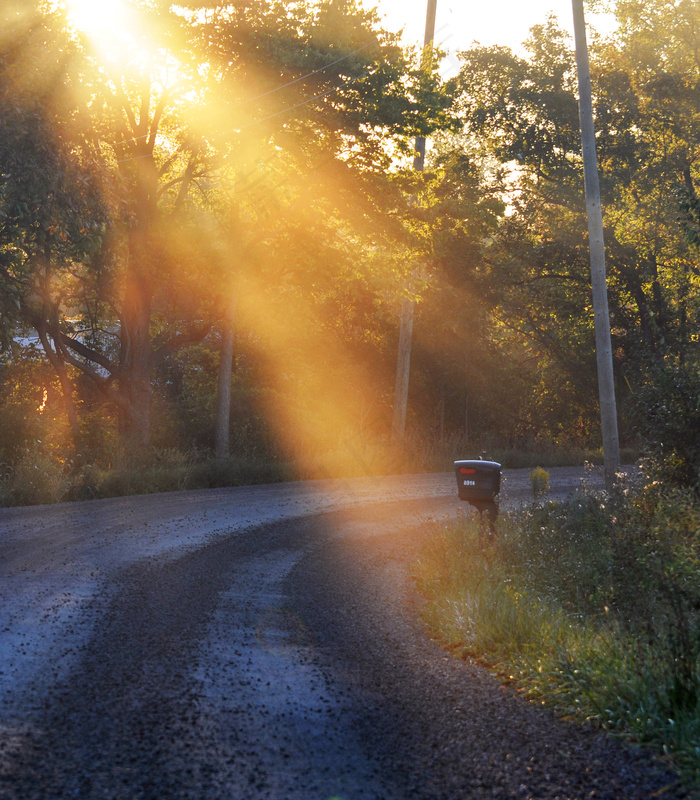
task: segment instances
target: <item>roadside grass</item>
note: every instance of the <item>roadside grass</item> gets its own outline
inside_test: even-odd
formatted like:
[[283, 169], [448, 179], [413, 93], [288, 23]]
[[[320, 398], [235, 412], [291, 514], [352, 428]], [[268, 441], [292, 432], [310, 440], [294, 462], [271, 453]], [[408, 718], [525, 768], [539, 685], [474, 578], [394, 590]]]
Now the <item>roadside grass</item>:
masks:
[[[260, 456], [259, 452], [240, 452], [226, 459], [214, 459], [210, 451], [169, 448], [153, 449], [146, 455], [135, 455], [116, 447], [109, 453], [102, 448], [92, 459], [89, 454], [78, 456], [53, 451], [39, 441], [25, 451], [14, 464], [0, 466], [0, 506], [26, 505], [160, 492], [268, 483], [291, 480], [328, 479], [428, 472], [452, 471], [454, 459], [484, 455], [510, 468], [582, 465], [586, 462], [602, 463], [601, 453], [580, 449], [561, 450], [553, 445], [538, 443], [522, 450], [493, 447], [487, 442], [467, 441], [458, 436], [439, 438], [416, 435], [407, 437], [400, 449], [386, 441], [359, 437], [341, 439], [335, 449]], [[625, 453], [626, 464], [634, 460], [634, 453]]]
[[36, 452], [29, 452], [13, 469], [6, 469], [0, 481], [0, 506], [29, 505], [163, 492], [280, 482], [295, 478], [289, 463], [245, 456], [221, 460], [210, 458], [206, 454], [167, 449], [152, 451], [147, 458], [139, 459], [116, 458], [109, 466], [58, 461]]
[[501, 516], [493, 540], [481, 536], [478, 521], [466, 517], [455, 523], [436, 523], [427, 531], [424, 547], [414, 567], [414, 577], [423, 599], [422, 618], [435, 639], [456, 656], [478, 660], [527, 699], [556, 708], [563, 717], [598, 727], [646, 746], [673, 765], [688, 785], [700, 792], [700, 506], [692, 493], [649, 487], [621, 488], [614, 497], [587, 489], [565, 503], [551, 502]]
[[240, 459], [193, 461], [180, 464], [158, 464], [148, 463], [141, 466], [113, 469], [87, 468], [80, 472], [79, 478], [64, 496], [62, 500], [76, 500], [198, 489], [214, 488], [278, 482], [290, 479], [290, 473], [286, 464], [246, 458]]

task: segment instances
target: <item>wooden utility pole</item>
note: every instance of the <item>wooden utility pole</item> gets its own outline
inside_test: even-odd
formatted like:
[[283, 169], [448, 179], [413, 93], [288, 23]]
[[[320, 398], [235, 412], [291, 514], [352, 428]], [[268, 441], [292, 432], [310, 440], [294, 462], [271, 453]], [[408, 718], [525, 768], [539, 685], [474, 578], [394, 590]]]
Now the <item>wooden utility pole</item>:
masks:
[[215, 417], [215, 458], [220, 459], [228, 458], [230, 449], [231, 382], [233, 367], [235, 335], [234, 330], [236, 303], [235, 298], [226, 310], [222, 327], [222, 337], [217, 389], [217, 399]]
[[402, 303], [398, 350], [393, 416], [392, 431], [392, 440], [395, 444], [400, 442], [404, 437], [407, 408], [412, 340], [412, 336], [415, 302], [411, 299], [404, 297]]
[[[392, 442], [397, 443], [403, 439], [405, 430], [412, 344], [412, 336], [415, 302], [408, 298], [403, 298], [399, 339], [394, 404], [392, 430]], [[434, 35], [437, 0], [427, 0], [427, 5], [424, 44], [421, 58], [422, 66], [426, 66], [432, 56], [432, 47]], [[425, 137], [417, 136], [415, 142], [415, 149], [416, 153], [413, 165], [414, 170], [423, 172], [426, 147]]]
[[604, 460], [605, 481], [607, 489], [611, 491], [620, 463], [620, 457], [613, 369], [611, 337], [606, 278], [604, 237], [592, 108], [591, 83], [583, 4], [583, 0], [572, 0], [579, 90], [579, 110], [584, 170], [594, 314], [597, 363]]
[[[435, 24], [437, 0], [427, 0], [426, 20], [425, 29], [424, 42], [421, 59], [421, 65], [424, 69], [431, 63]], [[414, 159], [414, 170], [421, 171], [424, 169], [424, 163], [426, 147], [426, 142], [425, 137], [418, 136], [415, 141], [415, 147], [416, 155]]]

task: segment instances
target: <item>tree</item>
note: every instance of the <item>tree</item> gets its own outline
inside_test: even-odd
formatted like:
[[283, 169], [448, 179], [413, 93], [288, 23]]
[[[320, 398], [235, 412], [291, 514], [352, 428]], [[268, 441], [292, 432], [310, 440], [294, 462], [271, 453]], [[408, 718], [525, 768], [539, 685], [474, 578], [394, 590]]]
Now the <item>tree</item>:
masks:
[[[3, 348], [8, 349], [19, 326], [28, 324], [36, 329], [47, 357], [58, 377], [75, 443], [79, 442], [78, 419], [62, 341], [51, 334], [51, 327], [58, 324], [58, 300], [71, 314], [79, 303], [72, 274], [78, 263], [92, 258], [101, 245], [107, 219], [97, 167], [90, 159], [77, 160], [72, 150], [79, 139], [80, 122], [71, 118], [70, 99], [65, 86], [56, 88], [57, 73], [44, 56], [66, 45], [65, 57], [71, 57], [70, 43], [42, 24], [39, 15], [30, 11], [30, 4], [17, 3], [4, 9], [5, 36], [0, 45], [0, 282], [2, 299], [0, 332]], [[73, 323], [66, 321], [63, 328], [70, 332]], [[56, 271], [64, 271], [60, 279]]]
[[[412, 67], [392, 37], [376, 28], [376, 17], [347, 1], [317, 4], [252, 3], [245, 7], [164, 3], [138, 6], [141, 34], [122, 40], [121, 50], [100, 61], [87, 42], [72, 37], [62, 16], [45, 12], [31, 18], [51, 41], [51, 58], [37, 59], [36, 91], [66, 98], [59, 110], [43, 116], [46, 130], [65, 129], [65, 153], [97, 180], [104, 194], [100, 206], [110, 211], [106, 232], [101, 217], [77, 228], [83, 237], [96, 225], [103, 240], [100, 252], [87, 251], [74, 231], [62, 227], [57, 234], [73, 247], [70, 253], [44, 252], [45, 268], [50, 271], [39, 306], [28, 301], [26, 282], [15, 282], [26, 318], [44, 337], [47, 354], [61, 370], [66, 364], [87, 375], [120, 410], [124, 431], [133, 449], [144, 449], [150, 438], [149, 412], [153, 369], [183, 346], [201, 340], [231, 300], [210, 288], [221, 283], [225, 296], [233, 276], [261, 263], [261, 254], [292, 253], [289, 243], [303, 231], [328, 243], [341, 225], [378, 233], [377, 210], [385, 213], [385, 228], [402, 196], [384, 176], [390, 160], [385, 139], [406, 152], [409, 137], [442, 121], [450, 101], [442, 96], [434, 72], [427, 75]], [[11, 79], [26, 53], [8, 45], [4, 51], [8, 98], [16, 91]], [[272, 172], [277, 176], [263, 203], [254, 187]], [[26, 16], [21, 34], [32, 43], [37, 37]], [[48, 66], [52, 61], [66, 65], [59, 73]], [[234, 253], [224, 251], [239, 234]], [[43, 228], [40, 218], [30, 224]]]
[[[435, 68], [418, 70], [398, 48], [396, 38], [376, 29], [376, 17], [348, 1], [319, 4], [316, 16], [295, 21], [295, 35], [301, 40], [291, 76], [276, 60], [281, 30], [263, 5], [246, 9], [245, 19], [229, 8], [213, 11], [203, 28], [208, 42], [215, 37], [226, 59], [212, 63], [224, 92], [217, 100], [242, 116], [243, 129], [255, 129], [254, 146], [243, 135], [236, 140], [238, 148], [227, 157], [239, 169], [248, 152], [270, 146], [265, 163], [269, 170], [250, 169], [268, 192], [264, 198], [244, 184], [234, 195], [230, 217], [234, 219], [239, 243], [234, 273], [255, 271], [257, 283], [262, 273], [271, 287], [278, 284], [280, 257], [285, 265], [285, 282], [299, 282], [306, 290], [304, 299], [296, 298], [296, 307], [327, 293], [343, 272], [340, 266], [351, 252], [356, 273], [372, 260], [361, 253], [360, 240], [370, 249], [387, 248], [391, 237], [406, 238], [399, 220], [408, 203], [399, 183], [390, 179], [391, 159], [395, 150], [406, 153], [410, 136], [450, 120], [445, 111], [451, 100], [441, 93]], [[265, 55], [252, 62], [244, 55], [250, 39], [256, 43], [256, 52]], [[225, 425], [226, 409], [219, 409], [218, 426]], [[229, 378], [222, 374], [218, 385], [226, 388]], [[266, 251], [271, 270], [264, 265], [261, 253]], [[270, 187], [269, 173], [275, 172], [275, 186]], [[280, 353], [277, 341], [268, 351]], [[221, 363], [228, 368], [229, 354]], [[222, 340], [230, 343], [230, 331]], [[223, 440], [217, 448], [224, 453]]]
[[[611, 316], [618, 380], [623, 370], [630, 385], [645, 374], [644, 361], [691, 351], [689, 320], [697, 318], [697, 294], [692, 278], [696, 267], [679, 223], [679, 191], [692, 198], [697, 155], [694, 101], [691, 87], [697, 70], [689, 38], [696, 5], [655, 2], [653, 34], [647, 30], [649, 3], [618, 3], [617, 8], [623, 26], [613, 42], [597, 41], [592, 53], [596, 79], [593, 87], [610, 284]], [[532, 30], [527, 60], [499, 48], [475, 48], [466, 54], [461, 76], [462, 106], [468, 129], [482, 140], [511, 176], [510, 211], [486, 257], [498, 315], [546, 350], [579, 388], [580, 403], [588, 404], [594, 389], [588, 279], [585, 273], [581, 163], [578, 151], [573, 56], [565, 37], [551, 21]]]

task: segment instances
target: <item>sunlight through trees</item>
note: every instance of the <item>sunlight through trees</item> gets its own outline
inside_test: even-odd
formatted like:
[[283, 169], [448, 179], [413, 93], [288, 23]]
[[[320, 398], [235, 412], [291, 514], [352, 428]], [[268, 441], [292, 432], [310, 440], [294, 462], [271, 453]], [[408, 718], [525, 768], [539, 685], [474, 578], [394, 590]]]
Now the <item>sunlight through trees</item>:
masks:
[[[350, 0], [310, 0], [294, 3], [38, 2], [18, 0], [3, 4], [0, 40], [0, 406], [23, 422], [2, 435], [0, 457], [9, 475], [20, 454], [37, 448], [68, 470], [160, 449], [277, 459], [335, 452], [376, 453], [388, 444], [401, 302], [409, 290], [416, 307], [407, 425], [409, 439], [473, 448], [595, 448], [600, 445], [593, 328], [573, 43], [552, 16], [532, 29], [525, 53], [476, 45], [461, 54], [461, 72], [451, 81], [380, 25], [376, 11]], [[668, 430], [664, 444], [654, 434], [672, 375], [698, 388], [698, 97], [697, 26], [700, 4], [690, 0], [617, 0], [618, 32], [592, 38], [591, 63], [609, 276], [615, 379], [620, 400], [622, 444], [683, 460], [679, 475], [697, 475], [698, 456]], [[432, 136], [424, 173], [411, 171], [416, 137]]]

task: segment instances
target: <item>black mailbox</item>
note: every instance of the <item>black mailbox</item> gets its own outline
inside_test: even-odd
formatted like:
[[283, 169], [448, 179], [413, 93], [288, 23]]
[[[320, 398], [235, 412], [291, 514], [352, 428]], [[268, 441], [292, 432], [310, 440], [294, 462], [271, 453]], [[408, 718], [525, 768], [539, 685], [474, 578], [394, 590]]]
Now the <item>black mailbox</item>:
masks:
[[478, 506], [485, 502], [494, 502], [500, 490], [501, 470], [501, 464], [496, 462], [477, 460], [461, 460], [454, 462], [457, 481], [459, 498]]
[[501, 473], [501, 463], [481, 460], [461, 460], [454, 462], [459, 498], [468, 502], [477, 509], [481, 517], [480, 535], [484, 535], [486, 531], [484, 522], [488, 522], [489, 530], [491, 534], [495, 533], [495, 522], [498, 514], [497, 497], [500, 491]]

